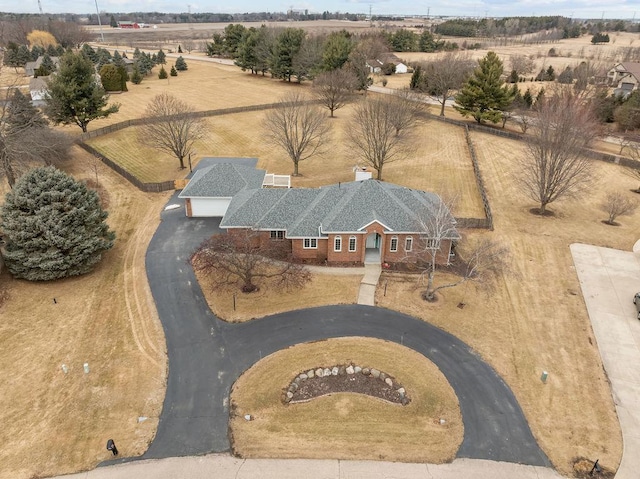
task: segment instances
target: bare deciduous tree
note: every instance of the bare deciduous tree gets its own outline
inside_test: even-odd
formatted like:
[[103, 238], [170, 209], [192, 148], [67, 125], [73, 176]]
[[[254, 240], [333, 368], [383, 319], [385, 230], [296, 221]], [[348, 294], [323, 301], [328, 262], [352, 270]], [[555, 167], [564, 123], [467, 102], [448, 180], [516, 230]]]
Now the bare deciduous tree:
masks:
[[633, 214], [637, 208], [638, 203], [635, 199], [631, 198], [620, 192], [609, 192], [599, 206], [600, 210], [606, 213], [609, 217], [604, 222], [609, 225], [617, 225], [615, 219], [621, 216], [629, 216]]
[[440, 103], [440, 116], [445, 116], [445, 105], [447, 100], [453, 93], [461, 87], [474, 70], [476, 64], [468, 53], [453, 52], [449, 52], [438, 59], [423, 65], [421, 80], [418, 86], [420, 90], [425, 92]]
[[525, 55], [521, 54], [515, 54], [511, 55], [509, 60], [512, 72], [514, 70], [520, 75], [526, 75], [532, 73], [536, 67], [535, 60]]
[[181, 170], [185, 168], [184, 160], [192, 151], [194, 143], [204, 136], [204, 124], [201, 118], [194, 115], [194, 111], [189, 105], [170, 94], [165, 92], [155, 96], [147, 107], [144, 116], [146, 122], [140, 129], [140, 141], [150, 147], [175, 155], [179, 162]]
[[347, 135], [350, 146], [361, 159], [377, 171], [377, 179], [381, 181], [383, 168], [386, 164], [403, 159], [408, 152], [408, 145], [415, 122], [410, 123], [398, 129], [398, 114], [396, 110], [401, 104], [397, 99], [385, 94], [384, 96], [364, 99], [355, 108], [352, 121], [348, 124]]
[[449, 250], [443, 247], [450, 241], [457, 242], [461, 239], [456, 228], [456, 222], [450, 210], [451, 201], [442, 201], [434, 204], [432, 210], [424, 212], [420, 227], [423, 232], [409, 254], [422, 271], [420, 282], [426, 281], [426, 287], [421, 296], [427, 301], [436, 301], [438, 291], [457, 286], [468, 281], [473, 281], [480, 284], [489, 291], [495, 285], [494, 279], [501, 274], [509, 271], [509, 249], [500, 243], [487, 237], [482, 238], [474, 242], [465, 241], [457, 246], [451, 269], [458, 276], [455, 280], [436, 284], [436, 273], [447, 263]]
[[7, 94], [0, 109], [0, 175], [4, 175], [11, 189], [19, 177], [33, 166], [40, 164], [50, 165], [65, 158], [73, 141], [65, 134], [51, 129], [42, 115], [18, 89], [6, 90]]
[[[640, 134], [636, 135], [627, 135], [622, 138], [620, 142], [621, 147], [620, 150], [620, 154], [626, 153], [631, 158], [637, 162], [637, 166], [629, 166], [625, 168], [625, 173], [630, 177], [639, 182], [640, 182]], [[635, 190], [635, 192], [640, 193], [640, 186]]]
[[545, 214], [547, 205], [559, 199], [578, 196], [592, 181], [592, 161], [583, 155], [583, 150], [599, 135], [600, 125], [588, 104], [575, 96], [566, 88], [557, 91], [553, 96], [545, 97], [537, 102], [533, 115], [532, 132], [527, 141], [527, 153], [524, 159], [519, 179], [525, 194], [540, 205], [539, 212], [541, 216]]
[[204, 241], [191, 256], [191, 262], [194, 268], [207, 274], [212, 278], [214, 289], [227, 285], [238, 285], [244, 293], [250, 293], [259, 289], [258, 283], [262, 280], [275, 280], [275, 286], [288, 289], [300, 288], [310, 281], [311, 273], [302, 265], [290, 262], [290, 247], [287, 241], [270, 241], [266, 243], [260, 241], [259, 233], [251, 230], [245, 230], [231, 234], [218, 234]]
[[336, 69], [321, 74], [317, 76], [313, 83], [313, 89], [316, 97], [322, 105], [330, 110], [330, 116], [334, 118], [334, 112], [339, 109], [345, 106], [352, 98], [357, 85], [357, 78], [353, 72], [345, 69]]
[[286, 151], [294, 165], [293, 176], [299, 176], [299, 163], [323, 152], [328, 145], [327, 139], [330, 129], [326, 116], [319, 107], [310, 102], [302, 95], [298, 93], [292, 93], [287, 95], [279, 102], [278, 106], [268, 112], [265, 120], [266, 137], [268, 141]]
[[416, 97], [410, 89], [397, 90], [389, 97], [391, 105], [389, 113], [392, 123], [396, 130], [396, 136], [400, 135], [403, 130], [409, 130], [414, 126], [419, 114], [425, 111], [428, 107]]

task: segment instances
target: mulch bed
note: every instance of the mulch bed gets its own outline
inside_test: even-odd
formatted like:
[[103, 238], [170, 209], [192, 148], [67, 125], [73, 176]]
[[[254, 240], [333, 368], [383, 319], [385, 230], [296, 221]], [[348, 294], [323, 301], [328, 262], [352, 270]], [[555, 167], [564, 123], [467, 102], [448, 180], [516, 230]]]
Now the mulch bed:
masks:
[[[335, 375], [309, 378], [301, 382], [298, 388], [293, 394], [292, 403], [297, 402], [304, 402], [325, 395], [342, 392], [353, 392], [367, 395], [379, 398], [392, 403], [403, 404], [403, 399], [397, 390], [398, 386], [391, 387], [383, 381], [370, 375], [368, 376], [360, 373], [352, 374]], [[405, 395], [404, 404], [408, 402]]]

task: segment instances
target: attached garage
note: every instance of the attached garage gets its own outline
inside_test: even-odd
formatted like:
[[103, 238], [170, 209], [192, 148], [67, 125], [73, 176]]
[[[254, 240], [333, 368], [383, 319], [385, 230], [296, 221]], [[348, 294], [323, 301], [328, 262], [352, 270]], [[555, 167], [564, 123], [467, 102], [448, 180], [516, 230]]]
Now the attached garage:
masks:
[[227, 198], [186, 198], [185, 205], [187, 216], [194, 217], [222, 217], [226, 212], [232, 197]]
[[266, 171], [229, 162], [230, 163], [220, 163], [198, 170], [178, 197], [185, 200], [185, 212], [188, 217], [223, 217], [233, 196], [244, 189], [258, 189], [262, 187]]

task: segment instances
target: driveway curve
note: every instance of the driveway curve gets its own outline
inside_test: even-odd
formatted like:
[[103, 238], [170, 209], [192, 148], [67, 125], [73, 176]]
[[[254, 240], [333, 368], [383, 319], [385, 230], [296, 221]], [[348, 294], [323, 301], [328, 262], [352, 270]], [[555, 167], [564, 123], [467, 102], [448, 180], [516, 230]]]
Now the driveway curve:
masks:
[[[387, 309], [360, 305], [330, 306], [288, 312], [240, 324], [225, 323], [211, 313], [188, 260], [191, 252], [207, 237], [220, 232], [218, 219], [186, 218], [181, 208], [162, 212], [161, 222], [147, 250], [146, 267], [150, 285], [165, 332], [169, 361], [169, 371], [166, 394], [156, 436], [142, 459], [184, 456], [229, 451], [228, 428], [229, 415], [228, 400], [231, 387], [240, 374], [265, 356], [295, 344], [322, 339], [349, 336], [366, 336], [400, 343], [422, 354], [436, 364], [448, 380], [458, 396], [464, 425], [464, 438], [456, 457], [510, 462], [539, 466], [550, 466], [550, 462], [533, 437], [523, 413], [512, 392], [500, 376], [467, 345], [453, 336], [421, 320]], [[175, 194], [169, 203], [180, 203]]]

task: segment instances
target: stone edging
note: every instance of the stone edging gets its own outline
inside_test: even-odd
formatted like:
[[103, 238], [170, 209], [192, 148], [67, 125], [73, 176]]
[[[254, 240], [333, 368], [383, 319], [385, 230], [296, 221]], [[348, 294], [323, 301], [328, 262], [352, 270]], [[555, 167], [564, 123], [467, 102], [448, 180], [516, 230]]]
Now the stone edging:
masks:
[[[320, 396], [316, 396], [308, 399], [295, 399], [295, 394], [304, 382], [310, 379], [334, 376], [354, 375], [359, 374], [377, 379], [384, 383], [384, 387], [391, 388], [398, 396], [398, 403], [404, 406], [410, 403], [411, 399], [407, 396], [405, 388], [394, 380], [391, 376], [375, 368], [363, 367], [352, 364], [347, 365], [338, 365], [331, 367], [320, 367], [298, 374], [284, 391], [283, 400], [284, 404], [305, 402]], [[378, 396], [374, 396], [389, 402], [394, 402]], [[355, 390], [352, 392], [360, 392]]]

